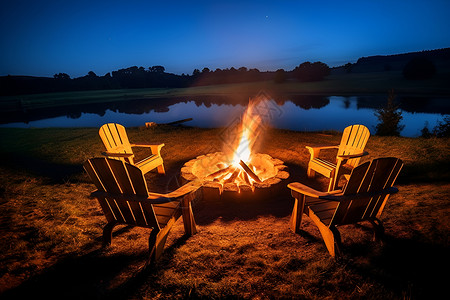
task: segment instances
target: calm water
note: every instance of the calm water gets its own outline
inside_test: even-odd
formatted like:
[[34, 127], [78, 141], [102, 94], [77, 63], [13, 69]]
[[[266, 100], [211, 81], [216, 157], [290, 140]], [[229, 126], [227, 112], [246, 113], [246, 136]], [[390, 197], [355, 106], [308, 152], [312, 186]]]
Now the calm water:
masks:
[[[97, 107], [93, 109], [72, 109], [68, 112], [54, 112], [63, 116], [47, 117], [29, 116], [27, 122], [11, 122], [0, 125], [0, 127], [30, 128], [59, 127], [99, 127], [105, 123], [112, 122], [119, 123], [127, 127], [142, 126], [147, 122], [166, 123], [188, 118], [194, 118], [183, 125], [207, 128], [225, 127], [237, 122], [245, 109], [246, 104], [224, 104], [227, 102], [210, 100], [177, 102], [173, 100], [161, 102], [165, 100], [136, 100], [118, 105], [113, 103], [111, 107]], [[347, 126], [353, 124], [365, 124], [373, 134], [378, 120], [374, 114], [375, 108], [385, 104], [372, 96], [361, 97], [321, 96], [298, 96], [291, 99], [280, 101], [271, 100], [265, 104], [261, 111], [266, 121], [276, 128], [306, 131], [335, 130], [341, 131]], [[419, 136], [422, 128], [427, 124], [430, 130], [449, 113], [449, 99], [412, 99], [413, 106], [402, 105], [402, 125], [406, 125], [400, 135], [410, 137]]]

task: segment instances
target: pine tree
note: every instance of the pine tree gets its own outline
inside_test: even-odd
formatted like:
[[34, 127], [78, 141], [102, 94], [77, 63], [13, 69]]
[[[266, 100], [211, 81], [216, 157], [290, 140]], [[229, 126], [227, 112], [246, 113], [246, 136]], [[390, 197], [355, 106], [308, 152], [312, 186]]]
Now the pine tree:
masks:
[[386, 107], [384, 107], [379, 109], [374, 113], [380, 122], [376, 126], [376, 134], [382, 136], [400, 136], [400, 132], [404, 129], [404, 125], [399, 125], [402, 118], [401, 113], [402, 112], [398, 110], [398, 106], [394, 103], [395, 97], [394, 91], [391, 90], [388, 97]]

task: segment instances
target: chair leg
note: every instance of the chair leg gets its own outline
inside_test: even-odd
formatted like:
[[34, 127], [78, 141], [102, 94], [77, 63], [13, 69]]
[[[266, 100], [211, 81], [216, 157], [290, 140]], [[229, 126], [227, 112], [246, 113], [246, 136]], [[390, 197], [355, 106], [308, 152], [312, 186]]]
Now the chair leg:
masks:
[[322, 223], [320, 219], [310, 210], [309, 216], [319, 229], [328, 251], [333, 258], [341, 257], [341, 237], [339, 232], [335, 226], [331, 226], [329, 227]]
[[295, 233], [300, 233], [300, 229], [302, 218], [304, 208], [305, 200], [305, 195], [298, 193], [293, 194], [295, 201], [294, 206], [291, 214], [290, 221], [290, 226], [291, 230]]
[[335, 169], [332, 173], [331, 171], [331, 175], [328, 188], [328, 192], [335, 190], [336, 186], [338, 182], [337, 181], [336, 174], [337, 176]]
[[370, 220], [370, 222], [374, 228], [374, 235], [373, 239], [375, 242], [379, 242], [381, 243], [383, 242], [384, 234], [384, 227], [381, 221], [380, 220], [375, 218], [374, 220]]
[[181, 205], [182, 205], [182, 213], [183, 221], [185, 232], [185, 234], [189, 236], [193, 235], [197, 233], [196, 225], [192, 209], [191, 201], [192, 201], [194, 197], [193, 193], [192, 193], [183, 197]]
[[335, 226], [331, 226], [330, 229], [332, 231], [334, 239], [334, 245], [335, 253], [335, 257], [338, 258], [342, 256], [341, 250], [342, 248], [342, 242], [340, 233], [336, 227]]
[[315, 172], [309, 165], [308, 163], [307, 175], [310, 179], [311, 178], [315, 176]]
[[157, 259], [156, 254], [156, 243], [159, 230], [153, 228], [150, 234], [149, 239], [149, 253], [148, 264], [152, 265], [153, 264], [155, 263]]
[[110, 245], [111, 245], [112, 238], [112, 234], [113, 228], [117, 225], [117, 221], [111, 221], [105, 225], [103, 229], [103, 242], [102, 247], [106, 247]]
[[159, 165], [157, 168], [157, 172], [160, 174], [164, 174], [165, 176], [165, 170], [163, 164]]
[[153, 264], [159, 259], [163, 252], [166, 241], [171, 228], [166, 227], [162, 230], [159, 230], [153, 229], [150, 235], [149, 240], [149, 264]]

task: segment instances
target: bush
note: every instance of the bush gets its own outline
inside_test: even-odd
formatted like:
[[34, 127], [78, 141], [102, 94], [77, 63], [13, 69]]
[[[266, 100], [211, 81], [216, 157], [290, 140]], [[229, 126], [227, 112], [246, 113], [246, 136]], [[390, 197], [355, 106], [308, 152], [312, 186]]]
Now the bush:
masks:
[[404, 125], [399, 125], [402, 118], [401, 111], [398, 111], [398, 106], [394, 104], [395, 95], [392, 89], [389, 94], [386, 107], [378, 109], [375, 114], [380, 122], [376, 126], [376, 134], [382, 136], [400, 136], [400, 132], [404, 129]]
[[432, 136], [432, 134], [428, 127], [428, 122], [426, 122], [424, 127], [421, 131], [421, 137], [426, 138], [431, 138]]
[[434, 128], [433, 133], [438, 137], [450, 137], [450, 116], [445, 116], [443, 122], [439, 121], [437, 126]]

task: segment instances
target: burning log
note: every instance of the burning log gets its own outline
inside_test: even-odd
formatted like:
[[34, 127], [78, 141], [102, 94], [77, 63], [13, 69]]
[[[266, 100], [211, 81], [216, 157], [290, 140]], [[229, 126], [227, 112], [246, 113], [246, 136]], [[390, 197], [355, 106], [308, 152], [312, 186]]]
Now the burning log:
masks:
[[213, 179], [214, 182], [218, 182], [222, 184], [226, 177], [230, 175], [230, 173], [228, 172], [223, 174], [222, 174], [219, 176]]
[[238, 176], [241, 171], [237, 166], [229, 178], [224, 181], [224, 183], [230, 183], [235, 181], [235, 180]]
[[207, 180], [211, 180], [215, 178], [220, 177], [222, 175], [226, 174], [230, 171], [233, 166], [231, 165], [227, 166], [229, 167], [224, 168], [212, 173], [207, 176], [206, 177]]
[[242, 177], [244, 181], [247, 185], [252, 186], [252, 184], [251, 183], [248, 175], [247, 172], [242, 172], [241, 175], [242, 173]]
[[254, 180], [259, 183], [261, 183], [261, 181], [259, 177], [250, 169], [244, 161], [240, 160], [239, 164], [250, 177]]

